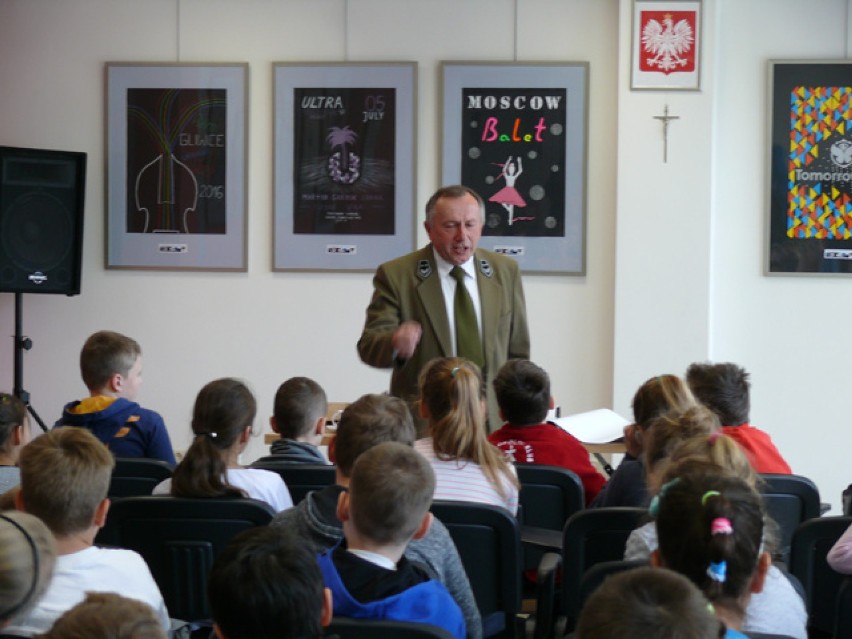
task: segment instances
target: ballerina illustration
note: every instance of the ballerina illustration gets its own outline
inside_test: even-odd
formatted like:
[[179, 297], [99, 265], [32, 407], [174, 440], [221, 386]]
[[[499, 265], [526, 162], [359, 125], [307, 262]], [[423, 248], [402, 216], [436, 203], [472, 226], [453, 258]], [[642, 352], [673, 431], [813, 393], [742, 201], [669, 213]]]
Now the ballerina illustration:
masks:
[[499, 165], [502, 169], [498, 179], [501, 177], [505, 180], [505, 186], [490, 197], [489, 201], [501, 204], [506, 210], [508, 214], [508, 224], [511, 226], [515, 220], [514, 215], [514, 207], [525, 207], [527, 204], [515, 187], [516, 180], [523, 172], [521, 157], [519, 156], [515, 159], [510, 155], [505, 164]]

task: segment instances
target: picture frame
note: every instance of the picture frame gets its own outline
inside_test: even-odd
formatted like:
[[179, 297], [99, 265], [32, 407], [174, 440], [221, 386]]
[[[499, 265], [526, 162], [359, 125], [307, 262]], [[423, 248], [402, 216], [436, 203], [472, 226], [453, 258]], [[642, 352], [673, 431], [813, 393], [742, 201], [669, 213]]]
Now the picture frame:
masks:
[[589, 67], [587, 62], [474, 63], [459, 61], [446, 61], [441, 63], [442, 83], [442, 184], [465, 184], [481, 195], [486, 204], [485, 223], [479, 245], [484, 248], [514, 257], [524, 272], [584, 275], [586, 266], [586, 233]]
[[673, 90], [700, 91], [702, 36], [702, 0], [633, 0], [633, 11], [631, 41], [631, 90]]
[[852, 60], [771, 60], [769, 64], [769, 89], [771, 116], [769, 124], [766, 256], [765, 271], [766, 275], [849, 275], [852, 271], [852, 105]]
[[273, 65], [274, 93], [274, 200], [273, 271], [304, 270], [335, 271], [374, 271], [379, 264], [414, 250], [416, 193], [414, 152], [416, 132], [415, 120], [417, 68], [416, 62], [300, 63], [277, 62]]
[[244, 63], [189, 64], [112, 62], [106, 63], [106, 269], [133, 269], [247, 271], [247, 207], [246, 182], [248, 95], [248, 65]]

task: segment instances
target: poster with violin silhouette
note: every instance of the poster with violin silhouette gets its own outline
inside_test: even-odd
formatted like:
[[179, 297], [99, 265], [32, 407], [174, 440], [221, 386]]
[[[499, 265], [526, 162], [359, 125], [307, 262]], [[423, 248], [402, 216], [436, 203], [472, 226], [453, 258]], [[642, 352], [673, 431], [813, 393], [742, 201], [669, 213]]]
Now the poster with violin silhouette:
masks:
[[631, 90], [700, 90], [701, 0], [633, 0]]
[[526, 272], [584, 273], [584, 261], [586, 165], [586, 124], [588, 65], [584, 63], [566, 63], [474, 64], [446, 62], [442, 65], [444, 87], [443, 184], [461, 183], [475, 190], [485, 201], [485, 218], [481, 246], [514, 257]]
[[216, 65], [107, 63], [107, 268], [140, 268], [174, 270], [246, 270], [246, 202], [245, 191], [247, 92], [247, 65], [242, 63]]
[[381, 262], [411, 250], [413, 243], [412, 209], [413, 189], [413, 124], [414, 66], [410, 63], [337, 63], [297, 64], [279, 63], [275, 65], [275, 269], [372, 270]]

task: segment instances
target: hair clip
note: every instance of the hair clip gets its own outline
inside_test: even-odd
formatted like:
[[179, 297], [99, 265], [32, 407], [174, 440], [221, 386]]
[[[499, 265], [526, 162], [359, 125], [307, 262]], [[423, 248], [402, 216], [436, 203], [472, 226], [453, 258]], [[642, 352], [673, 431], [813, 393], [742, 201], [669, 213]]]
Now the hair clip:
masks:
[[711, 523], [711, 536], [718, 534], [728, 535], [733, 534], [733, 528], [729, 519], [722, 517], [717, 517]]
[[708, 438], [708, 443], [712, 445], [713, 444], [724, 434], [720, 431], [715, 431], [709, 435]]
[[720, 583], [724, 583], [726, 580], [726, 572], [727, 568], [725, 560], [718, 562], [711, 562], [706, 571], [708, 576], [714, 581]]
[[196, 435], [196, 437], [205, 437], [205, 436], [211, 439], [216, 439], [218, 433], [214, 432], [201, 432]]
[[456, 375], [460, 369], [460, 367], [454, 367], [451, 371], [451, 377], [455, 379]]
[[705, 492], [701, 499], [701, 502], [702, 506], [705, 506], [707, 501], [710, 497], [716, 496], [720, 496], [720, 492], [715, 490], [712, 490]]
[[660, 502], [661, 498], [664, 497], [668, 490], [680, 482], [680, 478], [677, 477], [662, 485], [657, 495], [654, 496], [651, 501], [649, 507], [649, 515], [654, 518], [656, 518], [659, 512]]

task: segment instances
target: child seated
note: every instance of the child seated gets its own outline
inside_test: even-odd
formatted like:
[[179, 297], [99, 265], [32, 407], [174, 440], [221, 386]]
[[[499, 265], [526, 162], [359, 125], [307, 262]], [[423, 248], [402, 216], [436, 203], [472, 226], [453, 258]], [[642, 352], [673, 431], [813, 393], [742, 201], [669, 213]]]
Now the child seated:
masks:
[[101, 593], [89, 592], [84, 600], [62, 615], [47, 633], [37, 635], [35, 639], [167, 639], [167, 634], [163, 630], [156, 615], [151, 607], [137, 600], [126, 598], [114, 593]]
[[159, 459], [174, 465], [175, 459], [169, 436], [162, 418], [157, 412], [143, 408], [135, 401], [142, 382], [142, 357], [140, 345], [133, 339], [113, 331], [99, 331], [90, 336], [85, 342], [80, 355], [81, 374], [91, 396], [67, 404], [55, 426], [68, 425], [86, 428], [105, 444], [116, 457], [143, 457]]
[[239, 457], [249, 442], [257, 409], [256, 400], [246, 385], [237, 379], [223, 378], [208, 383], [201, 390], [195, 400], [191, 425], [194, 438], [190, 447], [170, 478], [155, 486], [153, 494], [170, 494], [181, 497], [211, 498], [232, 496], [253, 498], [268, 503], [277, 513], [293, 506], [289, 490], [279, 474], [270, 471], [243, 467], [239, 462]]
[[605, 478], [592, 466], [587, 449], [573, 436], [554, 424], [545, 422], [547, 412], [555, 406], [551, 394], [549, 376], [544, 370], [528, 360], [514, 359], [504, 364], [493, 381], [493, 385], [501, 417], [507, 422], [499, 429], [488, 436], [489, 441], [500, 449], [515, 463], [526, 463], [559, 466], [575, 472], [582, 481], [587, 505], [594, 499], [606, 482]]
[[791, 474], [792, 470], [780, 453], [767, 433], [749, 425], [750, 395], [749, 374], [741, 367], [733, 363], [692, 363], [686, 371], [686, 381], [697, 400], [718, 415], [724, 434], [735, 440], [743, 449], [756, 472], [763, 473]]
[[337, 516], [343, 523], [344, 541], [318, 558], [326, 586], [331, 590], [334, 614], [344, 617], [375, 619], [389, 619], [424, 623], [443, 627], [459, 639], [467, 637], [461, 610], [442, 584], [429, 578], [423, 569], [408, 561], [403, 554], [410, 540], [426, 536], [433, 516], [429, 511], [435, 486], [434, 473], [426, 460], [404, 444], [388, 442], [377, 445], [364, 453], [355, 462], [348, 492], [340, 493]]
[[115, 459], [103, 444], [87, 430], [74, 427], [58, 427], [40, 436], [24, 447], [20, 455], [21, 485], [16, 497], [18, 508], [39, 517], [55, 536], [58, 555], [53, 577], [47, 590], [27, 616], [19, 620], [5, 632], [26, 637], [48, 630], [62, 614], [83, 600], [86, 592], [116, 592], [152, 606], [165, 632], [171, 625], [162, 596], [144, 560], [131, 550], [99, 548], [93, 545], [96, 533], [104, 525], [110, 502], [106, 499]]
[[328, 590], [324, 589], [322, 576], [313, 553], [296, 537], [268, 527], [258, 527], [243, 532], [234, 537], [214, 561], [208, 580], [208, 597], [216, 635], [220, 639], [322, 639], [324, 627], [331, 622], [331, 598]]
[[282, 437], [271, 444], [270, 453], [282, 461], [297, 463], [326, 464], [327, 460], [317, 446], [321, 440], [324, 429], [328, 407], [326, 395], [321, 386], [308, 377], [294, 377], [287, 380], [279, 386], [274, 399], [274, 412], [270, 420], [271, 429]]
[[436, 487], [434, 499], [475, 502], [501, 506], [516, 516], [518, 508], [519, 484], [514, 467], [503, 452], [487, 440], [485, 418], [485, 392], [479, 367], [471, 361], [461, 358], [436, 358], [429, 362], [420, 374], [420, 414], [427, 423], [429, 437], [415, 441], [415, 449], [429, 460], [436, 475]]
[[50, 582], [56, 558], [56, 550], [54, 538], [43, 522], [33, 515], [17, 511], [0, 512], [0, 603], [0, 629], [25, 616], [42, 595]]
[[582, 610], [575, 633], [577, 639], [719, 639], [721, 632], [721, 623], [715, 616], [707, 600], [698, 588], [684, 576], [666, 569], [644, 567], [630, 570], [611, 576], [589, 597]]
[[17, 466], [20, 450], [31, 439], [25, 404], [19, 398], [7, 393], [0, 393], [0, 495], [16, 487], [20, 482], [20, 472]]

